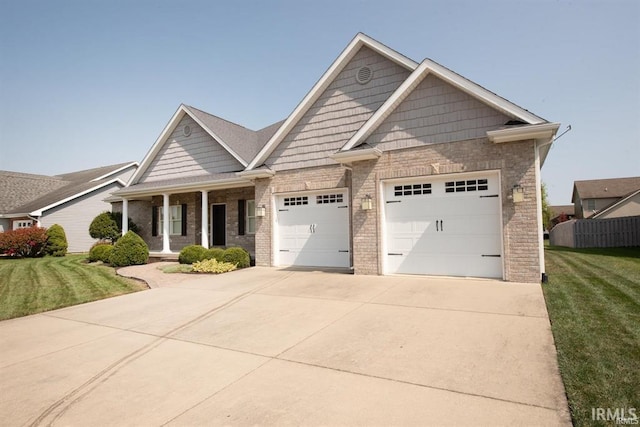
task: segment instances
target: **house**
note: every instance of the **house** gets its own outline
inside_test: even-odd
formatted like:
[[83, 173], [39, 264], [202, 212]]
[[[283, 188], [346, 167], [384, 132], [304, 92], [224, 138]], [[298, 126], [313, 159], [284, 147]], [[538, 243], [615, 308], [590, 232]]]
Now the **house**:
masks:
[[285, 120], [255, 132], [187, 105], [180, 105], [126, 187], [113, 194], [123, 200], [113, 205], [134, 219], [151, 250], [163, 253], [176, 252], [186, 245], [242, 246], [254, 256], [257, 265], [351, 268], [355, 274], [414, 274], [502, 278], [509, 281], [540, 282], [544, 272], [540, 172], [559, 124], [549, 122], [431, 60], [418, 63], [363, 34], [358, 33]]
[[89, 226], [94, 217], [103, 211], [110, 210], [111, 205], [104, 201], [113, 191], [122, 188], [138, 167], [137, 161], [118, 164], [53, 176], [39, 175], [6, 171], [0, 171], [0, 232], [25, 227], [37, 226], [48, 227], [57, 223], [64, 228], [69, 245], [68, 252], [87, 252], [96, 241], [89, 236]]
[[553, 206], [548, 206], [551, 210], [552, 214], [551, 223], [551, 228], [558, 224], [558, 223], [573, 219], [575, 216], [574, 205], [555, 205]]
[[575, 208], [575, 214], [577, 219], [587, 218], [600, 219], [632, 216], [636, 216], [640, 215], [640, 177], [628, 177], [624, 178], [603, 179], [575, 181], [573, 189], [572, 198]]

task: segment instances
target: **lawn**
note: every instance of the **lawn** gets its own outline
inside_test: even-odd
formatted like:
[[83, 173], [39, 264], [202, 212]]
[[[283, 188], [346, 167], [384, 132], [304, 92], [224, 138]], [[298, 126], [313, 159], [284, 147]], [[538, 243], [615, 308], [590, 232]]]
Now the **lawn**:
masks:
[[574, 425], [599, 425], [592, 417], [592, 408], [610, 408], [613, 412], [616, 408], [635, 409], [640, 417], [640, 248], [586, 249], [582, 250], [554, 247], [546, 247], [546, 270], [550, 280], [543, 288], [557, 350], [560, 369], [567, 393]]
[[64, 257], [54, 257], [15, 259], [0, 258], [0, 320], [18, 317], [137, 291], [147, 288], [146, 286], [135, 281], [116, 276], [113, 268], [85, 263], [86, 255], [68, 255]]

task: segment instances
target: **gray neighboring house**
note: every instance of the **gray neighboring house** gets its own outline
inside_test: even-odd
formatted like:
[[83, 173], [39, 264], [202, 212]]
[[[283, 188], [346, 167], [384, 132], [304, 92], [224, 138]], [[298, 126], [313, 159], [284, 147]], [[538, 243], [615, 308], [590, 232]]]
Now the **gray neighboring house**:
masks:
[[114, 210], [121, 210], [135, 221], [152, 252], [173, 254], [189, 243], [210, 246], [242, 246], [254, 256], [257, 265], [349, 268], [356, 274], [412, 274], [500, 278], [516, 282], [539, 282], [544, 274], [544, 262], [540, 170], [559, 127], [429, 59], [418, 63], [366, 35], [358, 33], [285, 120], [256, 132], [184, 104], [179, 106], [125, 188], [114, 192]]
[[588, 218], [593, 219], [601, 219], [634, 216], [640, 216], [640, 177], [624, 177], [620, 178], [575, 181], [573, 189], [572, 198], [575, 208], [575, 217], [578, 219]]
[[14, 229], [34, 226], [49, 227], [54, 224], [59, 224], [64, 228], [69, 245], [69, 252], [87, 252], [95, 242], [88, 234], [89, 226], [94, 217], [102, 212], [111, 210], [111, 204], [105, 201], [113, 192], [123, 187], [138, 167], [138, 162], [123, 163], [53, 176], [48, 176], [6, 171], [0, 171], [0, 232]]

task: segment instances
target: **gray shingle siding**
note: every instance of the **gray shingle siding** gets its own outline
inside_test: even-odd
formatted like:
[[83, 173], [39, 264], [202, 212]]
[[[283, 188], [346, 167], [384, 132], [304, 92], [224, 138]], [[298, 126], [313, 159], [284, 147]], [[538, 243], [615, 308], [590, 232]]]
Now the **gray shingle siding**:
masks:
[[[235, 158], [206, 132], [189, 116], [185, 116], [169, 137], [139, 181], [141, 183], [169, 179], [228, 172], [239, 171], [244, 168], [239, 161]], [[189, 125], [191, 129], [191, 135], [187, 137], [182, 134], [184, 125]]]
[[[283, 170], [326, 165], [336, 163], [327, 156], [340, 149], [348, 140], [402, 83], [410, 75], [407, 70], [368, 48], [362, 47], [324, 92], [305, 114], [299, 122], [271, 154], [265, 163], [274, 170]], [[367, 65], [373, 70], [373, 79], [363, 86], [355, 81], [355, 73], [360, 67]]]
[[466, 140], [485, 137], [488, 130], [493, 130], [503, 125], [512, 118], [486, 105], [462, 91], [432, 75], [428, 75], [373, 133], [367, 140], [368, 143], [384, 151], [440, 143]]

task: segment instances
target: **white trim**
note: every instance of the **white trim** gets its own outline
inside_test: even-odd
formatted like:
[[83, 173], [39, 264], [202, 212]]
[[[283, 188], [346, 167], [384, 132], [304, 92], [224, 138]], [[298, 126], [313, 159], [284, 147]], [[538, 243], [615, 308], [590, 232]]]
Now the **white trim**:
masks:
[[124, 236], [128, 231], [128, 199], [124, 198], [122, 200], [122, 233], [120, 233]]
[[43, 212], [80, 197], [104, 187], [105, 187], [114, 183], [119, 183], [123, 188], [126, 184], [118, 178], [116, 178], [91, 188], [75, 194], [66, 198], [56, 202], [34, 211], [30, 212], [29, 215], [39, 217], [43, 215]]
[[114, 174], [118, 173], [127, 169], [133, 166], [139, 167], [137, 166], [139, 166], [138, 162], [130, 162], [130, 163], [108, 173], [93, 179], [90, 182], [98, 181], [106, 178]]
[[412, 71], [419, 65], [417, 63], [362, 33], [358, 33], [355, 37], [349, 44], [297, 106], [294, 110], [271, 138], [260, 151], [247, 167], [248, 171], [262, 164], [279, 144], [326, 89], [335, 78], [355, 55], [363, 45], [373, 50], [409, 70]]
[[328, 156], [337, 162], [341, 163], [345, 163], [367, 160], [373, 160], [378, 158], [382, 156], [382, 151], [377, 148], [366, 148], [368, 149], [363, 149], [351, 151], [339, 151]]
[[347, 151], [365, 140], [395, 109], [420, 83], [423, 79], [432, 74], [493, 108], [532, 124], [545, 123], [545, 120], [535, 115], [452, 71], [429, 59], [425, 59], [384, 103], [343, 147], [340, 151]]
[[534, 148], [535, 179], [536, 203], [536, 214], [538, 233], [539, 268], [540, 274], [539, 280], [542, 281], [542, 275], [546, 273], [544, 254], [544, 229], [542, 211], [542, 197], [541, 190], [542, 186], [541, 181], [541, 154], [537, 143]]
[[237, 176], [243, 178], [247, 179], [270, 178], [274, 176], [276, 172], [270, 169], [258, 169], [254, 170], [248, 170], [236, 173]]
[[137, 183], [144, 173], [149, 167], [160, 150], [166, 142], [168, 137], [175, 129], [184, 116], [187, 115], [190, 117], [200, 126], [240, 163], [244, 168], [248, 164], [236, 153], [220, 138], [210, 129], [199, 120], [189, 109], [185, 104], [181, 104], [152, 146], [145, 156], [139, 167], [129, 181], [127, 185], [131, 185]]
[[208, 249], [209, 247], [208, 223], [209, 213], [208, 190], [201, 190], [201, 245]]
[[544, 123], [542, 124], [538, 124], [514, 127], [489, 131], [486, 132], [489, 141], [496, 144], [533, 139], [539, 139], [548, 140], [553, 138], [560, 126], [560, 123]]
[[246, 187], [254, 186], [252, 182], [248, 180], [239, 178], [227, 178], [227, 179], [205, 182], [170, 185], [160, 187], [137, 190], [133, 187], [124, 187], [117, 195], [118, 197], [137, 196], [147, 196], [156, 195], [163, 192], [170, 191], [174, 193], [183, 192], [222, 189]]
[[[252, 235], [252, 236], [256, 234], [257, 225], [257, 221], [256, 210], [257, 205], [255, 199], [248, 199], [246, 200], [245, 201], [245, 218], [243, 219], [245, 223], [245, 234], [248, 235]], [[254, 206], [254, 213], [253, 217], [249, 216], [249, 202], [253, 202]], [[252, 217], [254, 220], [254, 229], [252, 233], [249, 229], [249, 221]]]
[[616, 202], [605, 209], [589, 217], [591, 219], [596, 219], [600, 216], [611, 210], [612, 210], [618, 207], [623, 203], [640, 193], [640, 189], [638, 189], [627, 196]]

